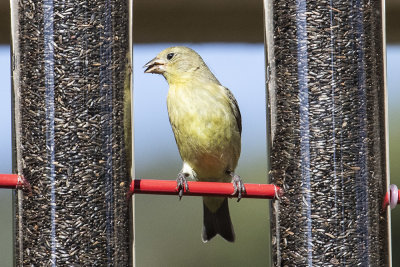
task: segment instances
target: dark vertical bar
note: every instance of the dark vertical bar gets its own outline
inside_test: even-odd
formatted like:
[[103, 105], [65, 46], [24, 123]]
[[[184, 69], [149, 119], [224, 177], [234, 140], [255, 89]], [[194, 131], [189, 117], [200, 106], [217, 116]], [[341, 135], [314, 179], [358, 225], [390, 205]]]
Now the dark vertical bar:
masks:
[[285, 193], [279, 201], [272, 201], [271, 216], [273, 266], [391, 266], [389, 212], [381, 210], [383, 197], [388, 189], [386, 114], [384, 11], [383, 1], [355, 0], [351, 1], [313, 0], [264, 0], [267, 68], [267, 81], [269, 172], [270, 181], [283, 188]]
[[21, 191], [15, 192], [15, 266], [132, 266], [133, 238], [130, 204], [126, 198], [132, 174], [131, 105], [131, 0], [62, 1], [58, 0], [24, 1], [12, 1], [13, 74], [14, 156], [14, 172], [24, 177], [32, 185], [32, 195], [25, 194]]

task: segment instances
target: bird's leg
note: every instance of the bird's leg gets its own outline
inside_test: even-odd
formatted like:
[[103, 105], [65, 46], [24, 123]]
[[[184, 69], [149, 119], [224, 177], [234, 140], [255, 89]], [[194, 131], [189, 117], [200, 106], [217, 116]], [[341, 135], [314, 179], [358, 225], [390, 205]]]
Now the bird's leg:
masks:
[[238, 194], [238, 197], [237, 202], [239, 202], [241, 200], [242, 196], [242, 194], [246, 193], [245, 187], [244, 184], [241, 179], [239, 175], [235, 174], [231, 171], [229, 171], [230, 176], [232, 177], [232, 181], [234, 188], [234, 192], [232, 195]]
[[183, 195], [184, 190], [185, 188], [188, 193], [189, 191], [189, 189], [188, 184], [186, 179], [187, 175], [187, 174], [186, 174], [182, 172], [181, 171], [178, 175], [177, 180], [177, 186], [176, 188], [179, 192], [179, 199], [180, 201]]

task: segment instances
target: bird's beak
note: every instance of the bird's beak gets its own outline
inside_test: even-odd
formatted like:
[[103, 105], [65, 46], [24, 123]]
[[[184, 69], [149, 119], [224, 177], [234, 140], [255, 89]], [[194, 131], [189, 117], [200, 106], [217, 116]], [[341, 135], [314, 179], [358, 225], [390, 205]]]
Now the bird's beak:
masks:
[[146, 68], [145, 73], [152, 73], [161, 74], [165, 72], [165, 61], [157, 57], [153, 59], [143, 66]]

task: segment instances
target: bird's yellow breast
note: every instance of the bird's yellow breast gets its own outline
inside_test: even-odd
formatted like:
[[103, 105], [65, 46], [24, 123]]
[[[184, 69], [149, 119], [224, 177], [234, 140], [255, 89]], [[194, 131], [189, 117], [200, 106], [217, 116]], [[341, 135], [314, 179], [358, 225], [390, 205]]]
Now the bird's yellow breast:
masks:
[[199, 179], [206, 178], [212, 179], [219, 177], [226, 176], [226, 169], [235, 170], [240, 153], [240, 135], [237, 123], [230, 106], [228, 97], [225, 88], [215, 83], [203, 84], [198, 84], [194, 82], [187, 83], [183, 82], [170, 85], [167, 101], [168, 109], [170, 120], [181, 157], [186, 162], [194, 169], [197, 174]]

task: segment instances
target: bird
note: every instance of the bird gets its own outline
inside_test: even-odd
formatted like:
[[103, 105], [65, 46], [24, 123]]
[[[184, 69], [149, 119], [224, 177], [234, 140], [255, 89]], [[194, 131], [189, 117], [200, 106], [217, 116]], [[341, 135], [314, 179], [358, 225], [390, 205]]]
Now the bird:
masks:
[[[237, 101], [229, 89], [221, 85], [199, 54], [190, 48], [182, 46], [173, 46], [165, 49], [145, 65], [145, 73], [161, 74], [166, 80], [169, 86], [167, 98], [167, 107], [170, 122], [183, 164], [182, 169], [177, 176], [177, 188], [179, 192], [179, 200], [182, 196], [184, 189], [190, 191], [187, 182], [187, 177], [198, 181], [217, 182], [232, 182], [234, 189], [233, 195], [238, 194], [238, 202], [246, 191], [240, 176], [233, 172], [237, 166], [241, 150], [241, 142], [242, 124], [241, 115]], [[202, 241], [206, 243], [218, 234], [231, 243], [235, 241], [235, 235], [229, 212], [227, 197], [217, 197], [203, 196], [203, 218]]]

